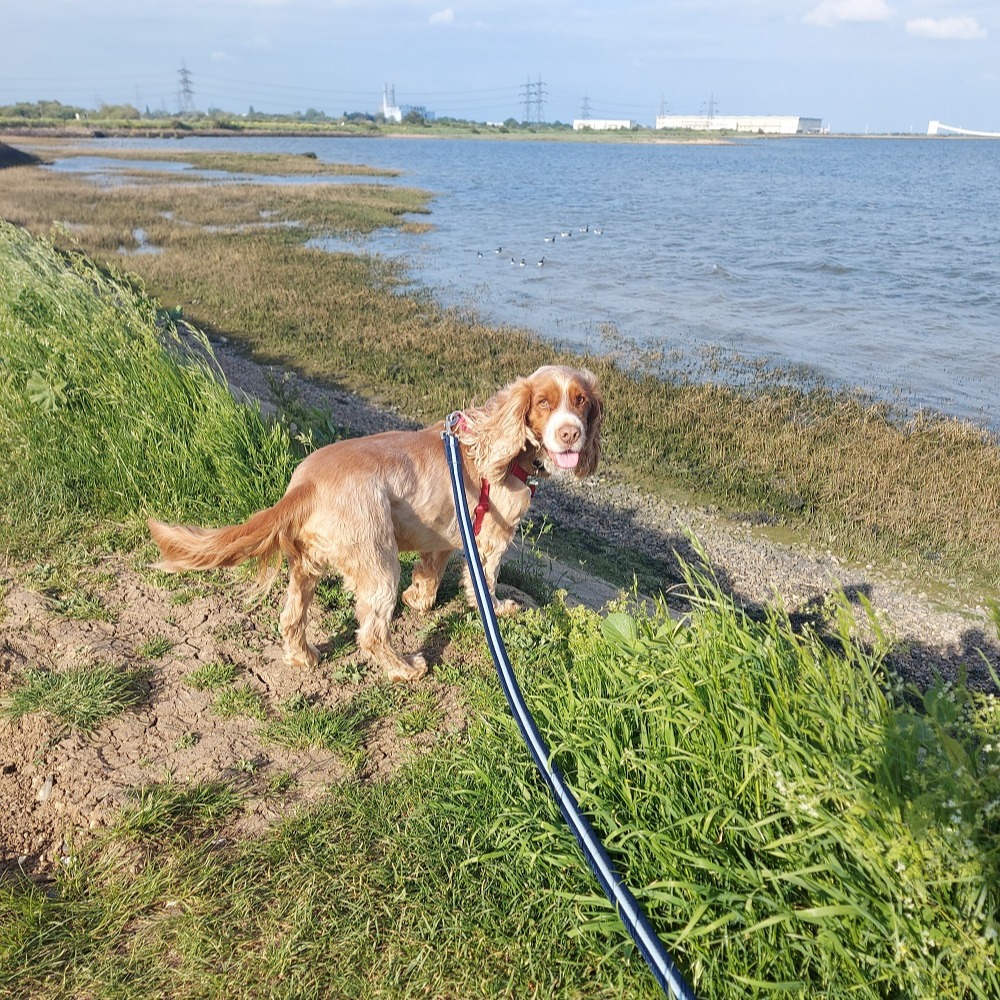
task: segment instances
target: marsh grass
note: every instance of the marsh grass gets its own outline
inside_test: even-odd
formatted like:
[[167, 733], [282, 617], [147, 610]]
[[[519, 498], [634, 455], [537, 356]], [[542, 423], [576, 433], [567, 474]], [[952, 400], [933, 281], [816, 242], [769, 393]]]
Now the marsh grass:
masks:
[[[120, 261], [117, 248], [134, 246], [135, 227], [164, 252], [128, 257], [128, 264], [157, 296], [209, 330], [237, 338], [267, 362], [293, 366], [302, 373], [392, 404], [416, 419], [433, 421], [459, 405], [482, 398], [513, 375], [552, 360], [582, 361], [599, 372], [604, 382], [609, 417], [605, 424], [606, 466], [642, 487], [712, 500], [736, 515], [799, 532], [814, 542], [858, 561], [905, 560], [917, 575], [955, 577], [962, 585], [1000, 588], [1000, 534], [994, 529], [1000, 502], [1000, 447], [995, 436], [958, 421], [927, 414], [905, 415], [884, 404], [823, 389], [784, 384], [764, 373], [745, 388], [699, 382], [653, 358], [654, 374], [644, 374], [642, 358], [616, 351], [617, 359], [565, 356], [525, 331], [487, 327], [405, 291], [405, 277], [396, 265], [383, 260], [327, 253], [306, 246], [312, 236], [368, 231], [402, 223], [406, 214], [426, 211], [426, 194], [389, 185], [180, 185], [162, 182], [107, 189], [32, 168], [10, 168], [0, 195], [0, 215], [44, 233], [55, 219], [79, 225], [60, 244], [78, 243], [107, 261]], [[264, 229], [261, 215], [295, 225]]]
[[[77, 144], [57, 140], [43, 143], [38, 147], [47, 160], [99, 155], [102, 159], [186, 163], [197, 169], [258, 176], [371, 177], [397, 177], [400, 172], [387, 168], [378, 168], [363, 164], [333, 163], [322, 161], [313, 153], [292, 154], [282, 153], [259, 153], [246, 154], [230, 151], [100, 148], [82, 148]], [[148, 173], [134, 175], [139, 179], [149, 177]]]
[[58, 672], [36, 669], [26, 671], [10, 692], [2, 708], [7, 718], [16, 719], [33, 712], [47, 713], [63, 725], [86, 732], [96, 729], [103, 721], [139, 704], [144, 696], [141, 673], [105, 664], [91, 664]]

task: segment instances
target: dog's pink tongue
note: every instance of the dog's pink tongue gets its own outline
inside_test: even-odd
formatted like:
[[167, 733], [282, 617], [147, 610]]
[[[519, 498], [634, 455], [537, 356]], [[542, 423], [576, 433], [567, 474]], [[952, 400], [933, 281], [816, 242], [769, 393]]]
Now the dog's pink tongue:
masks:
[[579, 458], [579, 453], [571, 451], [552, 454], [552, 458], [557, 466], [562, 469], [571, 469], [577, 466]]

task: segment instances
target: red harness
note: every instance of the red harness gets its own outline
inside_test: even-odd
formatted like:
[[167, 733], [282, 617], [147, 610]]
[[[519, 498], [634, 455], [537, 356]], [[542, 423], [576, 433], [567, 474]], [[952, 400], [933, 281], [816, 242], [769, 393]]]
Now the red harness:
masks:
[[[490, 482], [486, 479], [482, 479], [479, 500], [474, 512], [473, 530], [476, 538], [480, 532], [485, 515], [490, 509]], [[528, 486], [532, 497], [536, 494], [536, 483], [529, 481], [531, 475], [515, 461], [508, 470], [508, 475], [512, 475]]]
[[[481, 482], [479, 500], [474, 512], [473, 530], [476, 538], [480, 532], [485, 515], [490, 509], [490, 482], [484, 478]], [[507, 474], [512, 475], [528, 486], [532, 497], [534, 497], [536, 489], [536, 482], [531, 481], [531, 474], [516, 462], [512, 461]], [[464, 428], [464, 416], [458, 413], [456, 425], [460, 428]]]

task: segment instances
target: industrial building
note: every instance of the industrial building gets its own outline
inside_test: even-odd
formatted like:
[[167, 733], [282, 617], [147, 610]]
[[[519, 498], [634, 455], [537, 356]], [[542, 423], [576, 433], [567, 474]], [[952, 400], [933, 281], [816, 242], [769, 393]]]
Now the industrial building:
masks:
[[414, 113], [427, 120], [434, 120], [436, 116], [424, 106], [404, 105], [396, 105], [395, 86], [385, 84], [383, 90], [381, 113], [387, 122], [401, 123], [408, 114]]
[[574, 119], [573, 124], [573, 129], [577, 131], [587, 129], [596, 130], [630, 130], [636, 128], [638, 124], [634, 121], [625, 119], [598, 119], [586, 118], [584, 119]]
[[818, 134], [822, 132], [822, 119], [792, 116], [702, 115], [657, 115], [655, 129], [682, 129], [702, 131], [727, 131], [758, 134], [792, 135], [799, 134]]

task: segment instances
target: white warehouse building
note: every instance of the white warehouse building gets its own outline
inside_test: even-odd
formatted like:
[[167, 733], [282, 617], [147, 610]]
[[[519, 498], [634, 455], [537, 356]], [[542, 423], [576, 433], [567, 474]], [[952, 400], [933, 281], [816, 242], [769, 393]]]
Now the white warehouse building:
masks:
[[586, 118], [586, 119], [573, 119], [573, 129], [579, 131], [587, 129], [596, 130], [631, 130], [637, 127], [637, 122], [627, 119], [596, 119]]
[[703, 131], [725, 131], [784, 135], [807, 134], [817, 134], [822, 132], [822, 119], [793, 116], [701, 115], [661, 115], [656, 118], [656, 129], [683, 129]]

